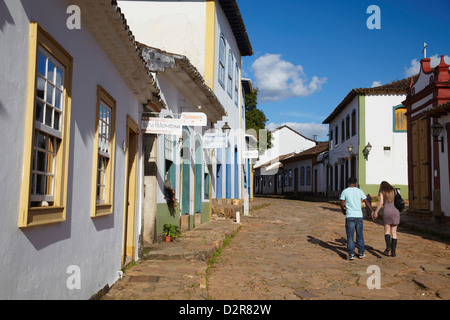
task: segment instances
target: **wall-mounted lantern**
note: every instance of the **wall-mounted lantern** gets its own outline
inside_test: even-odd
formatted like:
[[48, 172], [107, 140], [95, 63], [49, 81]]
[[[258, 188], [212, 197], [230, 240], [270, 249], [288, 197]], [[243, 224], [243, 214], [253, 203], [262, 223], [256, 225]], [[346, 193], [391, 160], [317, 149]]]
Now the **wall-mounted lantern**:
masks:
[[371, 146], [370, 141], [365, 147], [362, 152], [363, 152], [363, 154], [366, 160], [368, 160], [368, 156], [372, 148], [372, 144]]
[[351, 153], [352, 155], [353, 148], [352, 144], [349, 144], [347, 148], [350, 155]]
[[431, 127], [431, 133], [434, 139], [434, 142], [441, 142], [441, 150], [443, 154], [444, 152], [444, 137], [443, 137], [440, 139], [438, 139], [443, 129], [443, 126], [439, 123], [433, 123]]
[[225, 122], [225, 124], [222, 128], [223, 133], [225, 133], [228, 137], [230, 130], [231, 132], [231, 128], [228, 124], [228, 122]]

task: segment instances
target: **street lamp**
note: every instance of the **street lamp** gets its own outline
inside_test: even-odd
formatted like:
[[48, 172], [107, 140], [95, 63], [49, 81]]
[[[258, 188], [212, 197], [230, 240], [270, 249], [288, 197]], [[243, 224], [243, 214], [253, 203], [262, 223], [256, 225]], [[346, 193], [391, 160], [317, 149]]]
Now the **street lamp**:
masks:
[[368, 160], [368, 156], [372, 148], [372, 144], [371, 146], [370, 141], [365, 147], [362, 152], [363, 152], [363, 154], [366, 160]]
[[431, 127], [431, 133], [434, 139], [434, 142], [441, 142], [441, 150], [443, 154], [444, 152], [444, 137], [443, 137], [440, 139], [438, 139], [438, 138], [441, 133], [443, 129], [443, 127], [440, 123], [436, 122], [438, 123], [433, 123]]

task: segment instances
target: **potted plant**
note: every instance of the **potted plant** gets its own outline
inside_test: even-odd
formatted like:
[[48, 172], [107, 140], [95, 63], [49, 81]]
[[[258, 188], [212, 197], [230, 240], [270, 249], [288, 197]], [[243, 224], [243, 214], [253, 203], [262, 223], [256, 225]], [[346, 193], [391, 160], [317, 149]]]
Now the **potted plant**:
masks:
[[172, 224], [165, 224], [163, 227], [163, 229], [165, 237], [165, 241], [168, 242], [172, 241], [172, 240], [181, 234], [178, 227]]

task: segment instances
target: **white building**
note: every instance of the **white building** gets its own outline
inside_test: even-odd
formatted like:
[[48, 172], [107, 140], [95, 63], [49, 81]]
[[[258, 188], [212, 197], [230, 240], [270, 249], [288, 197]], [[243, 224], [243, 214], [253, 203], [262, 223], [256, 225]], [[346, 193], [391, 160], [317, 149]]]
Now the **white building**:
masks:
[[327, 190], [326, 178], [327, 168], [325, 161], [328, 155], [328, 142], [319, 142], [317, 145], [300, 153], [292, 155], [281, 160], [282, 165], [282, 174], [278, 173], [276, 178], [278, 194], [282, 192], [285, 194], [289, 193], [294, 196], [301, 195], [313, 196], [320, 197], [325, 195]]
[[317, 142], [305, 137], [291, 128], [285, 125], [271, 131], [272, 141], [272, 147], [263, 153], [253, 167], [254, 171], [254, 194], [267, 194], [282, 193], [275, 182], [281, 179], [281, 172], [279, 170], [282, 165], [280, 161], [283, 159], [301, 152], [316, 146]]
[[[159, 114], [145, 114], [162, 118], [179, 119], [183, 113], [204, 113], [209, 121], [205, 126], [184, 126], [181, 135], [159, 134], [160, 135], [145, 134], [144, 139], [145, 163], [145, 186], [146, 190], [144, 200], [145, 204], [144, 215], [144, 244], [156, 241], [158, 235], [162, 234], [164, 224], [169, 223], [179, 226], [184, 230], [191, 229], [200, 224], [210, 220], [211, 204], [211, 150], [204, 149], [202, 139], [205, 132], [224, 117], [226, 113], [220, 102], [210, 88], [205, 84], [203, 79], [197, 70], [185, 56], [166, 52], [141, 44], [143, 58], [147, 63], [149, 69], [155, 72], [158, 84], [161, 90], [161, 98], [168, 107]], [[176, 204], [172, 205], [170, 201], [170, 188], [175, 192]]]
[[[137, 249], [141, 226], [143, 156], [142, 141], [138, 126], [143, 106], [150, 102], [156, 113], [164, 107], [153, 77], [138, 52], [136, 42], [129, 36], [128, 28], [115, 3], [108, 0], [86, 0], [75, 2], [79, 7], [71, 7], [74, 1], [54, 0], [2, 0], [0, 27], [0, 74], [2, 81], [0, 87], [0, 132], [3, 138], [0, 143], [2, 150], [0, 176], [5, 183], [0, 196], [2, 204], [0, 231], [1, 242], [0, 257], [0, 299], [87, 299], [104, 287], [115, 282], [123, 265], [137, 258]], [[72, 28], [72, 23], [80, 18], [82, 29]]]
[[165, 51], [176, 53], [187, 57], [203, 77], [206, 83], [213, 91], [223, 106], [227, 114], [223, 119], [211, 126], [220, 131], [227, 123], [231, 129], [227, 149], [216, 149], [213, 159], [213, 175], [212, 186], [213, 198], [242, 199], [243, 191], [243, 150], [245, 146], [245, 118], [243, 92], [241, 84], [241, 57], [252, 55], [253, 51], [236, 0], [201, 1], [154, 1], [150, 0], [138, 1], [123, 0], [119, 3], [138, 41]]
[[378, 195], [379, 186], [382, 181], [388, 181], [391, 185], [400, 190], [403, 197], [408, 198], [407, 186], [408, 182], [407, 167], [407, 158], [406, 109], [402, 104], [409, 86], [411, 79], [410, 78], [373, 88], [365, 88], [353, 89], [346, 97], [324, 121], [323, 124], [329, 124], [329, 154], [328, 175], [329, 195], [338, 196], [342, 190], [348, 186], [348, 178], [354, 176], [358, 179], [359, 187], [366, 193], [374, 196]]

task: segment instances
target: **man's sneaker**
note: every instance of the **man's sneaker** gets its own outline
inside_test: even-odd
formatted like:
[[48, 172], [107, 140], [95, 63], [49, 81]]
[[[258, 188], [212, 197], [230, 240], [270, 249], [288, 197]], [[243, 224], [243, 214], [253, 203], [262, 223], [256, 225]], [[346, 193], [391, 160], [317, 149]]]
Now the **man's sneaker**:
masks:
[[365, 253], [361, 254], [359, 254], [358, 257], [359, 259], [363, 259], [365, 257]]
[[349, 255], [347, 259], [348, 260], [354, 260], [354, 255]]

